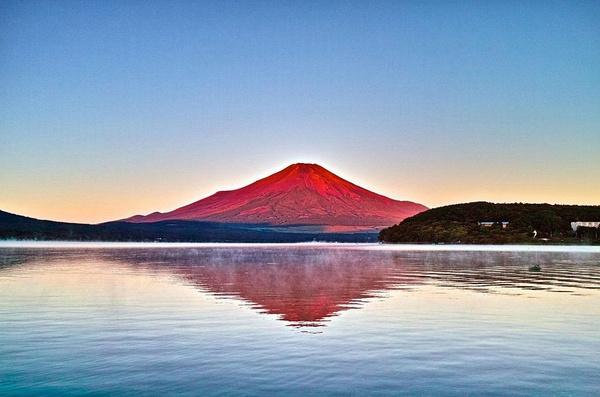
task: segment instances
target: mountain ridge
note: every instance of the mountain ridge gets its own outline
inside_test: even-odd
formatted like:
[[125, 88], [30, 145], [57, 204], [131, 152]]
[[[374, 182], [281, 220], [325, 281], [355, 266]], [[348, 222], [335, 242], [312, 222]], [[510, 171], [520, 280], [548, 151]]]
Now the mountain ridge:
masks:
[[78, 241], [95, 241], [154, 242], [217, 242], [226, 243], [230, 242], [259, 243], [289, 243], [315, 241], [342, 242], [374, 242], [377, 238], [377, 233], [339, 233], [290, 227], [270, 227], [258, 224], [240, 224], [178, 220], [147, 223], [111, 222], [96, 224], [71, 223], [38, 219], [15, 214], [0, 210], [0, 240]]

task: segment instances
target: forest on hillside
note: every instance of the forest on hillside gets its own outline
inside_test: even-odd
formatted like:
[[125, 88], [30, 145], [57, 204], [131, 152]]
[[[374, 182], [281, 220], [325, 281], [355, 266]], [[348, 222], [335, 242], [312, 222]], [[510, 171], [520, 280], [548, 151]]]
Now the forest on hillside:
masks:
[[[471, 203], [451, 205], [432, 209], [406, 219], [401, 223], [382, 230], [379, 236], [380, 241], [402, 243], [456, 243], [479, 244], [538, 243], [600, 244], [600, 231], [596, 228], [579, 227], [576, 233], [572, 231], [571, 222], [580, 221], [600, 221], [600, 206], [587, 206], [513, 203], [509, 204], [498, 204], [486, 202], [473, 202]], [[503, 228], [502, 222], [508, 222]]]

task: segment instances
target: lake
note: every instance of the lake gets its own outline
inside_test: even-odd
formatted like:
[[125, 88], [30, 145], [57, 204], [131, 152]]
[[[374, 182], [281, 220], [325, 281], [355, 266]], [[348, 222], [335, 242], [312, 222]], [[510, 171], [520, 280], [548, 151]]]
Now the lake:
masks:
[[[600, 395], [600, 247], [396, 246], [369, 244], [303, 244], [291, 245], [28, 243], [0, 243], [0, 396], [141, 395], [211, 396], [216, 395], [359, 395], [498, 395], [581, 396]], [[531, 265], [539, 265], [542, 271], [529, 271]]]

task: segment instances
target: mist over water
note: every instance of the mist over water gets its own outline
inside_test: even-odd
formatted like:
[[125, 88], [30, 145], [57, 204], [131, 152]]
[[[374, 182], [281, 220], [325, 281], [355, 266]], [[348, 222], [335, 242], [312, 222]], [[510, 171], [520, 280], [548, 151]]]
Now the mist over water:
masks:
[[[32, 244], [0, 246], [0, 395], [154, 395], [158, 394], [187, 395], [425, 394], [434, 395], [591, 395], [599, 394], [600, 316], [600, 252], [593, 248], [477, 247], [451, 247], [312, 244], [290, 245], [240, 245]], [[540, 272], [529, 271], [532, 264], [541, 266]]]

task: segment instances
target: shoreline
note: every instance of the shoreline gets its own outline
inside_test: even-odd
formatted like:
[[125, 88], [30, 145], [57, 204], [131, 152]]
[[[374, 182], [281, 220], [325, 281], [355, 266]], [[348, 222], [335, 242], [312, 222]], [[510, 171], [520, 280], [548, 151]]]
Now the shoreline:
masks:
[[55, 248], [70, 249], [106, 248], [110, 249], [123, 248], [141, 248], [145, 249], [164, 248], [313, 248], [337, 248], [376, 251], [426, 251], [441, 252], [445, 251], [458, 252], [563, 252], [600, 253], [600, 245], [558, 245], [504, 244], [500, 245], [472, 244], [414, 244], [380, 243], [315, 242], [279, 243], [203, 242], [117, 242], [95, 241], [7, 240], [0, 240], [0, 248], [22, 248], [51, 249]]

